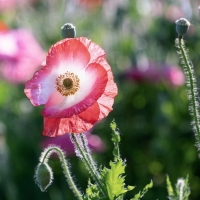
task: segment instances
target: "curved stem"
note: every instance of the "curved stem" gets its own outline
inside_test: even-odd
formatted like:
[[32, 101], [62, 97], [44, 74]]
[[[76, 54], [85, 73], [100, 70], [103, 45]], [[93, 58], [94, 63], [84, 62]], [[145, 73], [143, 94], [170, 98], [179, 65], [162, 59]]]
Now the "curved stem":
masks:
[[83, 159], [84, 163], [88, 169], [92, 176], [99, 186], [104, 195], [107, 195], [107, 192], [102, 182], [101, 182], [99, 177], [97, 176], [96, 171], [94, 171], [90, 164], [90, 163], [87, 158], [87, 157], [81, 147], [77, 139], [77, 136], [73, 133], [71, 134], [73, 141], [74, 139], [75, 144], [81, 155]]
[[[192, 66], [192, 62], [190, 61], [186, 51], [184, 47], [184, 40], [180, 38], [178, 38], [178, 45], [180, 49], [182, 57], [181, 56], [181, 60], [184, 62], [181, 64], [185, 64], [186, 67], [185, 72], [189, 83], [187, 83], [187, 85], [189, 89], [189, 96], [191, 103], [191, 111], [194, 118], [194, 128], [196, 132], [196, 136], [199, 144], [200, 138], [200, 130], [199, 119], [199, 115], [198, 111], [199, 103], [197, 102], [198, 96], [197, 88], [196, 85], [196, 81], [193, 72]], [[200, 147], [198, 143], [198, 148]]]
[[50, 155], [55, 152], [56, 153], [59, 155], [60, 162], [62, 163], [62, 168], [63, 166], [64, 173], [68, 182], [69, 186], [73, 192], [77, 197], [79, 200], [83, 200], [82, 196], [80, 192], [77, 188], [72, 178], [69, 170], [68, 165], [63, 152], [62, 151], [62, 150], [57, 147], [50, 147], [45, 153], [44, 158], [43, 156], [42, 163], [43, 163], [47, 160]]

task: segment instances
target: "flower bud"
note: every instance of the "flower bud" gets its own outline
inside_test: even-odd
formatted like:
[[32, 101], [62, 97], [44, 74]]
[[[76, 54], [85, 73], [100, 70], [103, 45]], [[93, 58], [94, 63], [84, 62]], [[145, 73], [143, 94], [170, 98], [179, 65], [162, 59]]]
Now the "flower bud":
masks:
[[63, 39], [66, 38], [74, 38], [76, 35], [76, 30], [75, 26], [72, 25], [74, 24], [68, 23], [64, 24], [61, 28], [61, 30]]
[[182, 38], [183, 35], [186, 34], [189, 28], [189, 27], [191, 24], [188, 20], [184, 18], [181, 18], [175, 21], [176, 25], [176, 32], [178, 33], [178, 37]]
[[52, 170], [47, 163], [39, 163], [39, 165], [37, 167], [35, 174], [35, 180], [38, 185], [40, 188], [42, 192], [46, 190], [50, 185], [52, 182], [53, 178], [53, 174]]

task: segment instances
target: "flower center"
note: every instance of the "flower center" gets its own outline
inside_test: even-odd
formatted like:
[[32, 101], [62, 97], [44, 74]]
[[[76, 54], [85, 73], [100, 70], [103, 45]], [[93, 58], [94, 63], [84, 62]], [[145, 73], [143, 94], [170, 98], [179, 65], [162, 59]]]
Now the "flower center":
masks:
[[78, 76], [71, 72], [67, 71], [67, 72], [58, 76], [56, 80], [56, 87], [57, 91], [59, 91], [63, 96], [67, 96], [72, 95], [76, 93], [80, 87], [80, 78], [79, 80]]
[[68, 78], [67, 78], [63, 80], [63, 84], [65, 88], [70, 90], [73, 86], [73, 82], [72, 79]]

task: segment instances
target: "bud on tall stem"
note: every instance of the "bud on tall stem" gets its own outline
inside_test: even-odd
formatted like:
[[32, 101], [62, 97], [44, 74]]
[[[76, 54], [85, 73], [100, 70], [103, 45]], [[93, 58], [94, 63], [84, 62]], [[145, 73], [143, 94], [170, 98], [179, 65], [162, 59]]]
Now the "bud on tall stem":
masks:
[[[180, 57], [180, 59], [181, 65], [186, 77], [186, 83], [188, 90], [188, 95], [190, 106], [190, 113], [193, 118], [192, 124], [196, 139], [196, 145], [198, 149], [199, 152], [200, 150], [200, 127], [199, 116], [200, 118], [199, 111], [199, 101], [198, 92], [196, 84], [196, 79], [194, 75], [194, 72], [193, 65], [189, 57], [188, 52], [185, 47], [185, 44], [183, 38], [182, 40], [182, 36], [186, 33], [190, 25], [186, 19], [182, 18], [176, 21], [176, 28], [178, 24], [178, 28], [179, 27], [183, 26], [185, 31], [184, 31], [181, 29], [177, 28], [178, 37], [175, 41], [175, 45], [178, 49], [178, 52], [177, 52]], [[187, 26], [187, 30], [186, 29]]]

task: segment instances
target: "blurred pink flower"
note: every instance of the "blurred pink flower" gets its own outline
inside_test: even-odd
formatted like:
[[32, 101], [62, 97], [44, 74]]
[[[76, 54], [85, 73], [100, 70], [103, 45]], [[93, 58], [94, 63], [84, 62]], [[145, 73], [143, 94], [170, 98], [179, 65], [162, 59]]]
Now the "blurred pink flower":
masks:
[[[51, 138], [47, 137], [45, 137], [41, 143], [41, 148], [45, 148], [52, 145], [56, 145], [58, 146], [68, 154], [66, 155], [73, 155], [75, 154], [74, 147], [70, 139], [70, 135], [68, 134], [64, 134], [64, 135]], [[92, 152], [103, 152], [106, 148], [104, 143], [99, 136], [91, 134], [90, 132], [85, 132], [85, 135], [87, 139], [89, 148]]]
[[15, 0], [0, 0], [0, 10], [3, 11], [9, 8], [13, 8], [11, 7], [15, 6]]
[[150, 64], [152, 65], [147, 66], [145, 69], [141, 70], [139, 68], [135, 67], [133, 67], [124, 73], [123, 76], [127, 78], [136, 81], [134, 82], [139, 82], [139, 83], [144, 82], [153, 83], [151, 84], [159, 83], [163, 82], [171, 86], [173, 86], [177, 87], [183, 85], [185, 81], [185, 77], [180, 67], [176, 66], [171, 66], [165, 65], [161, 67], [159, 67], [156, 65]]
[[147, 68], [141, 69], [137, 67], [133, 67], [127, 71], [126, 71], [124, 75], [128, 78], [135, 81], [135, 82], [139, 82], [139, 83], [143, 82], [147, 82], [156, 83], [160, 82], [161, 76], [160, 78], [160, 74], [159, 74], [157, 69], [152, 65], [148, 65], [150, 66], [145, 67]]
[[18, 30], [2, 31], [0, 33], [0, 69], [1, 73], [5, 79], [11, 82], [18, 83], [22, 82], [21, 83], [25, 82], [31, 78], [42, 62], [45, 58], [45, 54], [46, 54], [42, 49], [33, 36], [28, 30], [22, 29], [16, 29]]
[[184, 14], [180, 7], [173, 5], [169, 5], [171, 6], [168, 6], [165, 12], [165, 15], [166, 19], [167, 19], [172, 22], [174, 23], [176, 20], [184, 16]]
[[36, 2], [38, 0], [0, 0], [0, 10], [4, 12], [5, 11], [14, 9], [21, 6], [22, 7], [26, 5], [29, 5]]
[[185, 77], [182, 71], [179, 67], [175, 66], [171, 66], [169, 67], [165, 67], [162, 72], [163, 74], [163, 79], [171, 85], [174, 86], [178, 86], [176, 87], [183, 85], [185, 82]]
[[102, 4], [103, 0], [78, 0], [78, 3], [83, 6], [89, 9], [94, 9], [98, 7]]

